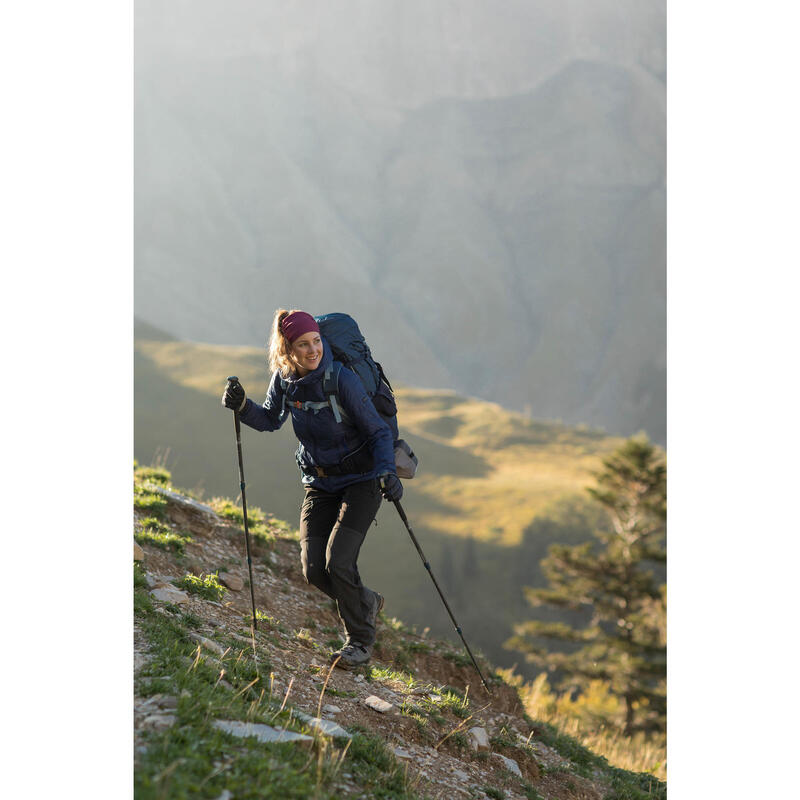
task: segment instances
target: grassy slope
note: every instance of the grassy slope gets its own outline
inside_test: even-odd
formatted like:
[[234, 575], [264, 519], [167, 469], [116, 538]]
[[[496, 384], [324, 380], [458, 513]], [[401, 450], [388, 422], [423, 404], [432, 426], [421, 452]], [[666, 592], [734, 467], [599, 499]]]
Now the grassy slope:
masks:
[[[147, 580], [168, 573], [174, 576], [207, 574], [220, 566], [246, 576], [240, 555], [242, 530], [228, 520], [237, 516], [230, 503], [214, 502], [219, 517], [198, 514], [160, 492], [170, 479], [163, 471], [141, 468], [136, 471], [135, 536], [144, 549], [143, 561], [134, 566], [135, 641], [142, 656], [134, 680], [136, 745], [135, 792], [136, 798], [219, 798], [226, 790], [239, 798], [264, 797], [330, 800], [344, 796], [407, 800], [452, 796], [453, 765], [472, 774], [458, 779], [459, 790], [474, 782], [492, 796], [556, 800], [664, 800], [666, 786], [648, 775], [617, 769], [570, 737], [522, 713], [516, 692], [486, 662], [481, 666], [493, 687], [491, 699], [483, 695], [470, 664], [447, 643], [420, 637], [396, 620], [383, 617], [373, 663], [356, 674], [323, 668], [337, 623], [328, 603], [320, 604], [319, 594], [300, 579], [296, 565], [297, 539], [290, 527], [254, 508], [254, 516], [262, 520], [253, 572], [260, 623], [253, 650], [247, 633], [248, 592], [224, 592], [222, 597], [191, 593], [188, 606], [158, 603], [148, 591]], [[248, 720], [313, 734], [315, 741], [306, 747], [295, 744], [260, 745], [251, 739], [234, 739], [213, 728], [214, 719]], [[294, 715], [292, 709], [319, 709], [324, 700], [342, 706], [338, 721], [356, 734], [346, 750], [343, 741], [320, 736]], [[488, 728], [492, 750], [517, 760], [525, 777], [516, 779], [485, 754], [471, 752], [464, 731], [475, 724]], [[437, 747], [440, 756], [425, 768], [430, 782], [420, 782], [414, 766], [398, 762], [391, 748], [399, 742], [404, 747]], [[390, 691], [399, 713], [387, 716], [364, 710], [359, 697]], [[187, 542], [182, 546], [150, 538], [145, 529], [155, 521]], [[171, 717], [166, 728], [155, 720]]]
[[[598, 514], [585, 500], [584, 487], [591, 483], [591, 470], [621, 441], [595, 431], [573, 428], [553, 422], [533, 421], [492, 404], [440, 391], [397, 387], [401, 433], [421, 458], [417, 478], [406, 482], [405, 509], [462, 628], [496, 663], [508, 667], [518, 658], [501, 647], [515, 622], [529, 615], [520, 587], [541, 584], [538, 564], [550, 542], [586, 540]], [[253, 398], [263, 399], [268, 377], [263, 349], [219, 346], [170, 341], [140, 327], [135, 349], [135, 457], [146, 464], [162, 456], [178, 482], [208, 496], [233, 494], [239, 486], [232, 418], [219, 404], [227, 375], [236, 373]], [[441, 634], [453, 627], [393, 508], [384, 505], [363, 548], [361, 562], [364, 581], [381, 589], [394, 612], [415, 624]], [[266, 436], [243, 426], [242, 434], [248, 503], [272, 509], [279, 518], [296, 520], [302, 493], [293, 454], [296, 443], [289, 423], [280, 431]]]

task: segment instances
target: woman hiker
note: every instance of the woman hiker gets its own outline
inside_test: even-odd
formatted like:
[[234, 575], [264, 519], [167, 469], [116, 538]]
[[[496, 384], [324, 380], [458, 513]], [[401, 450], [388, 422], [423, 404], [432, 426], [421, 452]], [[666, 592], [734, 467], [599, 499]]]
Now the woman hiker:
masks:
[[249, 399], [240, 383], [228, 382], [222, 401], [224, 406], [238, 411], [241, 422], [258, 431], [277, 431], [290, 414], [299, 445], [296, 456], [305, 489], [300, 518], [301, 559], [304, 578], [334, 600], [346, 635], [345, 645], [330, 658], [345, 669], [368, 663], [376, 638], [377, 617], [385, 598], [362, 584], [356, 563], [362, 543], [384, 497], [391, 501], [401, 499], [404, 490], [396, 473], [392, 432], [375, 408], [358, 376], [346, 368], [341, 368], [336, 395], [344, 414], [338, 423], [323, 391], [323, 376], [334, 360], [314, 318], [304, 311], [276, 310], [269, 345], [269, 364], [273, 372], [265, 402], [261, 406]]

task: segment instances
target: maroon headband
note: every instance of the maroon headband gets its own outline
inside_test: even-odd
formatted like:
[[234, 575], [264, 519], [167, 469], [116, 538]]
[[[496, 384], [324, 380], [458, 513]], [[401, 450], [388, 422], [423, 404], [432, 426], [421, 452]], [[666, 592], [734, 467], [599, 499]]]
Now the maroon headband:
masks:
[[285, 317], [281, 323], [282, 332], [291, 343], [304, 334], [313, 331], [319, 333], [319, 326], [313, 317], [308, 313], [301, 311], [297, 311], [292, 313]]

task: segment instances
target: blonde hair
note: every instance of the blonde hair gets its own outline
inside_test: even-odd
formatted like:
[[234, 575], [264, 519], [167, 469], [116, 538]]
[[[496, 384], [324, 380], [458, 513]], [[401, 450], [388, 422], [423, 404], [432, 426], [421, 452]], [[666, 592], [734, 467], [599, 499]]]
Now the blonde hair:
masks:
[[287, 378], [294, 370], [295, 365], [290, 355], [291, 345], [281, 328], [281, 323], [285, 317], [299, 309], [288, 310], [284, 309], [277, 309], [274, 315], [268, 347], [268, 361], [271, 372], [278, 371], [282, 377]]

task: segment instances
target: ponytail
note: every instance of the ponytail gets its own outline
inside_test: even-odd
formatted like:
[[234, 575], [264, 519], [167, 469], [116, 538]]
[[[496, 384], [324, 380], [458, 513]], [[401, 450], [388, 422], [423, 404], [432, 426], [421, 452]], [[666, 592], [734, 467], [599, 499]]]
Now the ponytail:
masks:
[[285, 378], [294, 370], [294, 364], [289, 354], [291, 345], [282, 330], [281, 325], [285, 317], [296, 310], [277, 309], [274, 315], [268, 347], [268, 361], [271, 372], [277, 371]]

